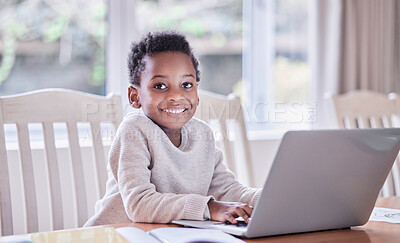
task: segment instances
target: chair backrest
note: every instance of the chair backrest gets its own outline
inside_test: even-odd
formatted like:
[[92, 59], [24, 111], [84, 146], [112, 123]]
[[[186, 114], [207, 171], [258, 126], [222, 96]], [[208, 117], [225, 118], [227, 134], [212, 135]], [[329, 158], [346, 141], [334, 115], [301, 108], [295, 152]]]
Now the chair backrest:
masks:
[[[46, 89], [17, 95], [0, 97], [0, 193], [1, 235], [8, 235], [18, 233], [28, 233], [49, 230], [65, 229], [64, 225], [66, 214], [75, 214], [75, 227], [81, 227], [89, 217], [88, 208], [87, 189], [85, 185], [85, 165], [88, 161], [83, 161], [82, 147], [80, 144], [79, 123], [89, 124], [87, 128], [91, 143], [90, 151], [93, 147], [93, 154], [94, 160], [91, 168], [86, 166], [93, 174], [98, 183], [89, 182], [97, 191], [98, 198], [104, 194], [107, 177], [106, 162], [102, 136], [104, 123], [111, 124], [116, 128], [122, 119], [122, 107], [120, 95], [111, 94], [106, 97], [76, 91], [61, 89]], [[45, 179], [41, 178], [35, 171], [39, 164], [34, 158], [36, 149], [31, 147], [33, 143], [30, 139], [31, 132], [28, 126], [35, 123], [41, 125], [43, 141], [42, 152], [44, 148], [45, 168], [46, 172], [41, 173]], [[15, 124], [17, 133], [19, 160], [9, 160], [6, 145], [5, 124]], [[39, 203], [47, 197], [50, 208], [49, 222], [50, 228], [39, 229]], [[68, 144], [67, 152], [62, 154], [55, 138], [55, 127], [58, 122], [64, 124], [67, 133], [66, 144]], [[15, 198], [24, 200], [22, 208], [26, 215], [24, 219], [26, 232], [15, 232], [15, 227], [22, 222], [13, 222], [13, 216], [19, 209], [14, 208], [18, 203]], [[17, 178], [9, 173], [11, 168], [19, 166], [22, 181], [18, 183], [23, 187], [21, 198], [13, 195], [14, 191], [9, 189], [17, 182], [12, 182]], [[65, 183], [71, 187], [72, 207], [63, 202], [63, 192]], [[39, 186], [39, 179], [46, 181], [47, 186]], [[70, 164], [71, 171], [66, 170], [66, 159]], [[69, 173], [70, 177], [67, 182], [61, 180]], [[65, 211], [68, 207], [73, 208], [75, 212]], [[42, 195], [47, 189], [48, 195]]]
[[[337, 121], [339, 128], [386, 128], [395, 126], [399, 126], [398, 121], [400, 117], [400, 100], [392, 95], [390, 97], [386, 95], [372, 91], [364, 90], [358, 90], [346, 94], [332, 96], [335, 109]], [[390, 196], [400, 196], [400, 165], [399, 158], [398, 156], [381, 192], [381, 196], [385, 197]]]
[[227, 166], [231, 171], [235, 173], [239, 181], [248, 186], [254, 186], [254, 180], [251, 157], [242, 108], [240, 98], [232, 94], [228, 96], [221, 95], [206, 91], [200, 90], [199, 95], [200, 103], [196, 112], [195, 117], [207, 122], [213, 127], [217, 143], [218, 146], [222, 149]]

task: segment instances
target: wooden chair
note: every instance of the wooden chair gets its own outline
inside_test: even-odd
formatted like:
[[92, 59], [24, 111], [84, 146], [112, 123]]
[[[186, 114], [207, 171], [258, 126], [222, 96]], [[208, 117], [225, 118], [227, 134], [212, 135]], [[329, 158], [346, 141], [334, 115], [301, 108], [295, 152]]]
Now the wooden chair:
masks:
[[[383, 94], [371, 91], [364, 90], [360, 90], [345, 94], [332, 96], [335, 109], [337, 121], [339, 128], [384, 128], [396, 126], [399, 126], [398, 122], [400, 115], [400, 103], [399, 98], [389, 97]], [[382, 189], [381, 194], [383, 197], [394, 196], [400, 196], [400, 162], [398, 156], [393, 167]]]
[[[63, 229], [66, 216], [75, 215], [76, 224], [71, 227], [81, 227], [89, 217], [88, 208], [95, 205], [88, 205], [87, 195], [91, 193], [91, 189], [86, 189], [88, 183], [97, 190], [97, 199], [105, 193], [105, 186], [107, 178], [105, 153], [101, 134], [104, 122], [117, 127], [122, 119], [122, 106], [120, 96], [111, 94], [106, 97], [70, 90], [56, 89], [46, 89], [17, 95], [0, 97], [0, 193], [1, 235], [6, 235]], [[97, 179], [96, 183], [90, 182], [85, 184], [85, 167], [89, 161], [84, 161], [79, 137], [77, 124], [82, 122], [91, 125], [88, 129], [91, 134], [94, 162], [89, 168]], [[40, 161], [35, 161], [33, 154], [37, 153], [36, 149], [31, 147], [30, 134], [28, 126], [33, 123], [40, 123], [43, 131], [44, 149], [42, 158], [46, 158], [44, 163], [48, 171], [44, 173], [49, 178], [39, 178], [34, 174]], [[18, 201], [13, 201], [15, 191], [10, 189], [14, 185], [17, 178], [9, 173], [10, 167], [14, 167], [20, 162], [21, 174], [22, 195], [20, 198], [24, 201], [22, 210], [26, 212], [25, 225], [26, 232], [15, 232], [15, 227], [22, 222], [15, 222], [14, 213], [22, 209], [14, 208]], [[19, 159], [13, 160], [7, 158], [10, 153], [6, 148], [5, 124], [15, 124], [18, 135], [18, 143]], [[65, 123], [68, 136], [67, 141], [69, 149], [65, 149], [68, 153], [62, 153], [56, 143], [54, 127], [56, 123]], [[51, 211], [48, 219], [50, 227], [39, 229], [39, 204], [48, 198]], [[75, 204], [76, 212], [65, 211], [66, 207], [70, 207], [69, 203], [63, 203], [63, 185], [70, 184], [72, 193], [71, 204]], [[63, 183], [62, 178], [66, 178], [66, 174], [71, 175], [70, 181]], [[71, 170], [59, 169], [64, 167], [69, 160]], [[38, 186], [39, 180], [47, 182], [46, 186]], [[37, 196], [47, 190], [49, 195]]]
[[254, 179], [248, 140], [240, 98], [232, 94], [228, 96], [225, 96], [201, 90], [199, 92], [200, 103], [194, 116], [209, 123], [213, 127], [218, 146], [223, 150], [225, 160], [228, 168], [235, 173], [239, 181], [248, 186], [254, 186]]

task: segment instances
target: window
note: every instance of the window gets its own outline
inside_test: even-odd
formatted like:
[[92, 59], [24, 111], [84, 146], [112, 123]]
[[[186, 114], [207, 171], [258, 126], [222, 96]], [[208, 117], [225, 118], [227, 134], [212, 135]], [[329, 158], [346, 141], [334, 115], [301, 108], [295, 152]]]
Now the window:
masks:
[[272, 129], [276, 130], [299, 129], [308, 129], [311, 122], [315, 121], [316, 104], [310, 101], [310, 70], [308, 62], [308, 0], [261, 0], [257, 1], [245, 1], [243, 7], [244, 30], [243, 65], [244, 81], [237, 92], [242, 96], [249, 130], [261, 130]]
[[217, 1], [160, 0], [156, 1], [142, 0], [136, 0], [137, 39], [149, 31], [165, 29], [173, 29], [181, 31], [186, 35], [201, 63], [200, 67], [202, 73], [200, 88], [223, 94], [235, 93], [241, 97], [244, 106], [249, 130], [280, 130], [309, 128], [309, 124], [315, 119], [316, 104], [310, 102], [310, 80], [308, 60], [308, 0], [268, 0], [246, 1], [235, 0]]
[[[108, 4], [107, 0], [92, 0], [88, 1], [72, 0], [67, 2], [50, 0], [0, 0], [0, 95], [9, 95], [44, 88], [67, 88], [102, 95], [106, 93], [105, 86], [105, 48], [107, 33], [107, 22]], [[29, 124], [30, 135], [33, 147], [43, 147], [42, 131], [40, 124]], [[7, 142], [7, 149], [16, 148], [17, 140], [15, 124], [5, 124], [5, 131]], [[56, 139], [66, 141], [66, 130], [59, 126], [55, 126]], [[80, 134], [87, 134], [88, 128], [80, 128]]]
[[168, 29], [177, 30], [185, 34], [200, 62], [201, 79], [199, 88], [222, 94], [228, 94], [232, 92], [232, 88], [240, 82], [242, 77], [242, 0], [231, 0], [215, 1], [205, 0], [201, 1], [183, 0], [159, 0], [155, 1], [145, 0], [136, 0], [136, 14], [138, 34], [137, 40], [149, 31]]
[[310, 72], [308, 62], [308, 8], [309, 0], [204, 0], [200, 1], [182, 0], [121, 0], [117, 1], [99, 0], [85, 1], [71, 0], [66, 4], [61, 1], [47, 0], [26, 1], [20, 0], [7, 1], [0, 0], [0, 95], [12, 94], [47, 87], [64, 87], [99, 94], [114, 92], [121, 93], [126, 110], [130, 110], [126, 99], [128, 82], [126, 62], [126, 57], [130, 43], [141, 38], [148, 31], [167, 29], [174, 29], [183, 32], [187, 37], [200, 61], [201, 80], [199, 88], [223, 94], [235, 93], [242, 97], [249, 130], [280, 130], [308, 128], [315, 119], [316, 106], [315, 102], [310, 102]]
[[50, 0], [37, 0], [33, 1], [15, 0], [0, 0], [0, 95], [8, 95], [43, 88], [68, 88], [98, 94], [105, 94], [105, 46], [107, 34], [107, 0], [94, 0], [86, 1], [72, 0], [67, 2]]

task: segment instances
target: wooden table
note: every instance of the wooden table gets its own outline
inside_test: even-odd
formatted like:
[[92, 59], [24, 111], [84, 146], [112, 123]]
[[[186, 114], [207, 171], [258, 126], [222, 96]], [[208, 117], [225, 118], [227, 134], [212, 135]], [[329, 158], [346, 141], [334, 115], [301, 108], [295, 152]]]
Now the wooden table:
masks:
[[[358, 242], [362, 243], [375, 242], [393, 242], [400, 243], [400, 224], [396, 224], [370, 221], [367, 224], [349, 229], [341, 230], [334, 230], [306, 233], [288, 235], [268, 237], [252, 239], [245, 239], [245, 241], [250, 243], [257, 242]], [[116, 228], [120, 227], [129, 226], [137, 227], [146, 231], [156, 228], [163, 227], [181, 227], [173, 224], [156, 224], [134, 223], [128, 223], [124, 224], [111, 225]], [[388, 198], [380, 198], [375, 206], [400, 209], [400, 197], [390, 197]]]

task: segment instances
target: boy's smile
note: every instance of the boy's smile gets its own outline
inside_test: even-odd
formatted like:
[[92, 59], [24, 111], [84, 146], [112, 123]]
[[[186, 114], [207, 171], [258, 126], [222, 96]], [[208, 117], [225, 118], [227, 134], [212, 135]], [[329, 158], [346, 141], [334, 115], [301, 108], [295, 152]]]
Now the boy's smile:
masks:
[[129, 98], [131, 105], [135, 108], [142, 108], [146, 116], [147, 116], [162, 128], [171, 139], [170, 134], [180, 135], [180, 130], [185, 123], [192, 118], [196, 110], [198, 103], [198, 99], [196, 77], [196, 71], [189, 56], [180, 52], [164, 52], [148, 57], [144, 57], [145, 67], [141, 75], [140, 86], [129, 87]]

